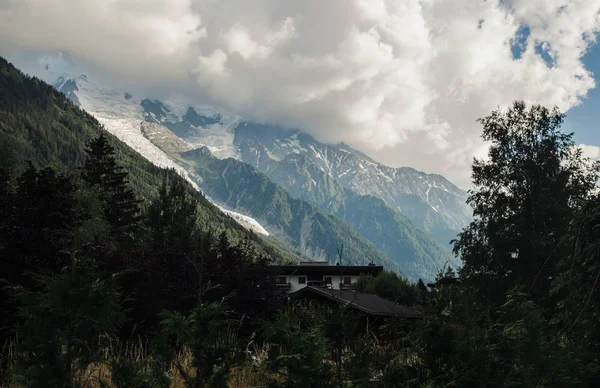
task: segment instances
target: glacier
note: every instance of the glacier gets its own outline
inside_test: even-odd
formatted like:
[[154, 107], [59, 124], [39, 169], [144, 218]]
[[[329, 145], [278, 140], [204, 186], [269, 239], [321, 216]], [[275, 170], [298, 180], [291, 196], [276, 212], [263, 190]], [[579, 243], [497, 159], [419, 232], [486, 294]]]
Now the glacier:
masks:
[[[72, 73], [63, 64], [56, 66], [52, 63], [44, 63], [42, 74], [33, 74], [55, 86], [59, 91], [70, 79], [75, 83], [76, 89], [73, 93], [77, 98], [80, 107], [96, 118], [105, 130], [117, 137], [156, 166], [173, 169], [186, 179], [197, 191], [202, 192], [188, 172], [144, 136], [141, 131], [141, 125], [144, 120], [144, 110], [140, 104], [141, 100], [124, 91], [105, 87], [95, 82], [85, 75]], [[187, 141], [198, 147], [205, 145], [213, 152], [220, 157], [240, 157], [236, 154], [233, 142], [233, 130], [240, 119], [234, 115], [225, 115], [222, 124], [211, 129], [209, 137], [203, 137], [203, 142], [193, 138]], [[256, 220], [240, 213], [225, 209], [206, 197], [210, 201], [222, 211], [245, 228], [262, 235], [268, 236], [269, 232]], [[176, 96], [166, 102], [176, 115], [188, 109]], [[204, 106], [195, 106], [194, 109], [205, 114], [213, 113], [214, 109]]]

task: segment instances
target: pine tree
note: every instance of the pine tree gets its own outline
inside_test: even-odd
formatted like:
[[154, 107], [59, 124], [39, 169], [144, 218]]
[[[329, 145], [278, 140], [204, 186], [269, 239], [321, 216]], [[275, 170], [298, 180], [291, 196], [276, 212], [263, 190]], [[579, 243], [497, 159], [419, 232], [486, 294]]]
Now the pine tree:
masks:
[[114, 149], [110, 144], [107, 137], [101, 134], [98, 138], [94, 139], [86, 150], [87, 156], [83, 173], [84, 179], [91, 185], [99, 187], [102, 193], [101, 197], [105, 203], [105, 217], [112, 226], [115, 238], [121, 241], [132, 237], [139, 224], [140, 217], [139, 200], [137, 200], [132, 190], [128, 188], [127, 173], [117, 164]]

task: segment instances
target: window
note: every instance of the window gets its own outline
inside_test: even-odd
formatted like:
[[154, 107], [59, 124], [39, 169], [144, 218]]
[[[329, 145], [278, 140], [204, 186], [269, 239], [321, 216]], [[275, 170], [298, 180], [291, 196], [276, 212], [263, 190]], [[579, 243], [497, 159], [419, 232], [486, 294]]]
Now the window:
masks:
[[285, 284], [287, 283], [286, 278], [285, 276], [278, 276], [277, 279], [277, 284]]
[[300, 276], [298, 279], [298, 283], [301, 284], [306, 284], [306, 277], [304, 276]]
[[324, 283], [327, 284], [332, 284], [332, 277], [324, 277], [323, 280]]
[[352, 281], [351, 282], [351, 277], [349, 276], [344, 276], [343, 279], [343, 284], [346, 285], [351, 285]]

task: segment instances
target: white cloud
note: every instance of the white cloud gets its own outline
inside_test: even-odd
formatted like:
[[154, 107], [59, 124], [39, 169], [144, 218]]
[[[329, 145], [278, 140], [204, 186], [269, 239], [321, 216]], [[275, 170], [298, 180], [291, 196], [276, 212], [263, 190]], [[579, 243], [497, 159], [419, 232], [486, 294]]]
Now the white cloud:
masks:
[[[466, 186], [472, 157], [482, 152], [481, 130], [475, 119], [517, 99], [557, 106], [565, 111], [578, 104], [596, 82], [580, 60], [593, 41], [600, 26], [600, 0], [517, 0], [493, 1], [471, 0], [327, 0], [174, 0], [6, 0], [0, 8], [0, 49], [12, 47], [65, 52], [91, 66], [105, 70], [122, 83], [142, 86], [158, 91], [182, 90], [248, 117], [301, 128], [322, 140], [347, 142], [389, 164], [405, 165], [446, 175]], [[511, 44], [523, 43], [521, 58], [512, 59]], [[530, 31], [526, 41], [518, 40], [525, 27]], [[549, 68], [540, 50], [554, 63]]]
[[589, 159], [596, 160], [600, 161], [600, 147], [592, 145], [590, 145], [580, 144], [579, 147], [582, 151], [582, 156]]

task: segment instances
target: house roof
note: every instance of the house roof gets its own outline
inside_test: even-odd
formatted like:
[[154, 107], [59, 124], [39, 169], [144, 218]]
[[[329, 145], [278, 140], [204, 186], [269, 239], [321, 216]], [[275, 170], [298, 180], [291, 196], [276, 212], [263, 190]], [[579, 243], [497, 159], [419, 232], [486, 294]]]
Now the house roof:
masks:
[[371, 265], [369, 266], [340, 266], [338, 265], [334, 266], [318, 264], [302, 264], [300, 265], [271, 265], [268, 267], [270, 272], [283, 275], [290, 275], [295, 274], [299, 275], [320, 273], [324, 275], [339, 275], [343, 274], [348, 276], [366, 274], [377, 275], [383, 271], [383, 267]]
[[333, 300], [342, 303], [366, 313], [370, 315], [383, 316], [389, 316], [413, 319], [425, 319], [425, 314], [405, 306], [398, 305], [392, 301], [385, 299], [373, 294], [362, 293], [349, 290], [337, 290], [320, 288], [308, 286], [290, 294], [290, 298], [300, 298], [310, 296], [318, 296]]

